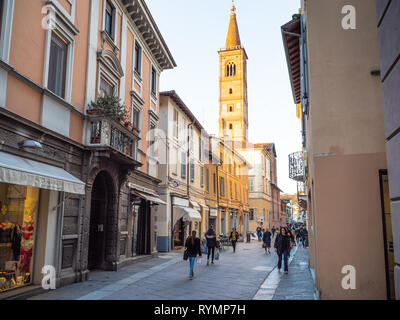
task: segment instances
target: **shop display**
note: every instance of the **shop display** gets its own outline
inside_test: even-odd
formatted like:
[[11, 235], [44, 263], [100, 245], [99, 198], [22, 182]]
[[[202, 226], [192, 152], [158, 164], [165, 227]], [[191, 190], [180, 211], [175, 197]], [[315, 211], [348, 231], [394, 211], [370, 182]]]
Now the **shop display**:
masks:
[[37, 188], [0, 183], [0, 206], [1, 210], [0, 217], [0, 292], [23, 285], [30, 284], [33, 264], [34, 242], [35, 244], [35, 230], [37, 215], [39, 196], [39, 189]]

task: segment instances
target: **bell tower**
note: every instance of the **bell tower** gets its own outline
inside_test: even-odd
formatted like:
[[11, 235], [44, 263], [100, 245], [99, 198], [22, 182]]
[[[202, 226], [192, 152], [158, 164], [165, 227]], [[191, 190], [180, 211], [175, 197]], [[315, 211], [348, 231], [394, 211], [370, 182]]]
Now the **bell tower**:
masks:
[[229, 141], [240, 142], [247, 142], [248, 138], [248, 111], [247, 88], [247, 55], [245, 50], [241, 44], [236, 16], [236, 9], [233, 3], [231, 10], [229, 26], [225, 47], [218, 52], [220, 65], [219, 80], [219, 137]]

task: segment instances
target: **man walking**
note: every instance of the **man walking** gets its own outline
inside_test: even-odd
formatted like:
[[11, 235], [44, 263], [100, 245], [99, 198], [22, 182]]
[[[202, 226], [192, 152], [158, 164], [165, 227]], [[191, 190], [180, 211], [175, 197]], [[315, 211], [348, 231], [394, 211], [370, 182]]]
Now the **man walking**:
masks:
[[266, 254], [270, 254], [271, 240], [271, 232], [269, 232], [268, 228], [267, 228], [263, 235], [263, 238], [264, 246]]
[[236, 231], [236, 228], [234, 227], [233, 226], [232, 231], [230, 234], [229, 241], [230, 239], [232, 244], [233, 250], [234, 254], [236, 250], [236, 243], [238, 239], [239, 235]]
[[262, 230], [260, 226], [258, 226], [256, 230], [258, 238], [258, 241], [261, 241], [261, 230]]
[[276, 237], [275, 236], [275, 231], [276, 229], [274, 225], [272, 228], [272, 238]]
[[212, 226], [211, 224], [209, 230], [205, 233], [205, 237], [207, 242], [207, 252], [208, 250], [207, 257], [207, 266], [209, 265], [210, 255], [211, 253], [211, 264], [214, 264], [214, 260], [216, 243], [216, 234], [213, 228], [213, 224]]

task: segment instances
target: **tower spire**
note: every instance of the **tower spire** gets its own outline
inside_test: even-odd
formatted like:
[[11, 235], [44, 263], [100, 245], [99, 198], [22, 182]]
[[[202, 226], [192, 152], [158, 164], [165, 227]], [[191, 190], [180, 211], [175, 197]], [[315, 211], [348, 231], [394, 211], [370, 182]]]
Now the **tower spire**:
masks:
[[236, 48], [241, 45], [238, 26], [236, 18], [236, 8], [234, 4], [234, 0], [232, 0], [232, 5], [231, 10], [230, 19], [227, 37], [226, 42], [226, 49], [232, 49]]

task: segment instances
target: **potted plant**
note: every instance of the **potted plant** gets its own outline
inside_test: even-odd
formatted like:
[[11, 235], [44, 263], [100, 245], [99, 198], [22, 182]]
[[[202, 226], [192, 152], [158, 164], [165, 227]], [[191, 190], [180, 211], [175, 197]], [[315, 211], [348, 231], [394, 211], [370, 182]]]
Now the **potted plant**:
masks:
[[121, 99], [115, 96], [111, 95], [105, 95], [101, 96], [98, 96], [95, 103], [92, 100], [90, 107], [92, 107], [88, 110], [88, 114], [93, 114], [105, 116], [110, 116], [114, 118], [119, 121], [123, 120], [125, 115], [125, 106], [120, 103]]

